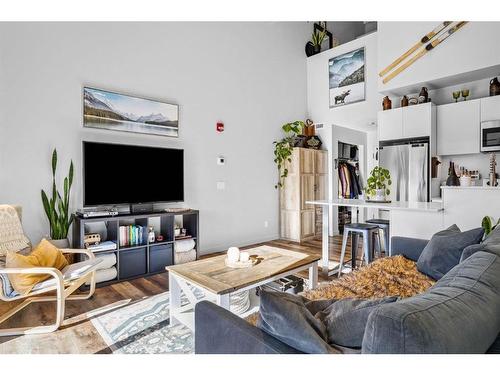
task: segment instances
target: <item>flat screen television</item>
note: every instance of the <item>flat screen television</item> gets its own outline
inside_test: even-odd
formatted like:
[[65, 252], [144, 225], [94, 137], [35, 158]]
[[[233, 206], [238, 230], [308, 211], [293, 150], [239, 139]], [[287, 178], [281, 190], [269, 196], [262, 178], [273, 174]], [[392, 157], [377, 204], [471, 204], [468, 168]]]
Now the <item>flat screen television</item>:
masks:
[[83, 142], [83, 167], [84, 207], [97, 206], [166, 202], [179, 202], [184, 200], [184, 175], [183, 150], [164, 148], [105, 143]]

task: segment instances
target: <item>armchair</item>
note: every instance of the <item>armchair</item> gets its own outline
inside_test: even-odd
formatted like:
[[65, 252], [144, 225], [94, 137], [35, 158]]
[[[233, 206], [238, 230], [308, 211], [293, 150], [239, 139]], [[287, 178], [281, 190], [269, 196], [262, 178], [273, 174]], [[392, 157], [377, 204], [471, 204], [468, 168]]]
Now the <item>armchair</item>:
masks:
[[[51, 325], [0, 329], [0, 336], [5, 336], [54, 332], [64, 323], [65, 304], [67, 300], [79, 300], [91, 298], [95, 291], [95, 271], [99, 262], [94, 261], [96, 257], [91, 251], [84, 249], [60, 249], [64, 254], [85, 254], [91, 262], [89, 267], [88, 267], [74, 278], [65, 278], [62, 272], [56, 268], [46, 267], [18, 268], [2, 268], [0, 265], [0, 300], [7, 302], [22, 301], [7, 312], [0, 316], [0, 324], [2, 323], [27, 306], [34, 302], [56, 301], [56, 316], [55, 323]], [[9, 274], [46, 274], [52, 277], [38, 284], [27, 295], [20, 295], [11, 288], [8, 277]], [[90, 282], [90, 287], [88, 292], [84, 294], [73, 294], [86, 282]], [[0, 222], [0, 230], [3, 229]]]

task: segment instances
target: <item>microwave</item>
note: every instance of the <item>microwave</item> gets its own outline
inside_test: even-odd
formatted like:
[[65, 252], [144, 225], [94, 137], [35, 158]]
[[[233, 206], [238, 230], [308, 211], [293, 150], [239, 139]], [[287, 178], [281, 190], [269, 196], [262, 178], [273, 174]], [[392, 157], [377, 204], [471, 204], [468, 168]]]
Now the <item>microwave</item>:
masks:
[[480, 148], [481, 152], [491, 152], [500, 151], [500, 120], [495, 120], [493, 121], [487, 121], [481, 122], [481, 131], [480, 138], [481, 146]]

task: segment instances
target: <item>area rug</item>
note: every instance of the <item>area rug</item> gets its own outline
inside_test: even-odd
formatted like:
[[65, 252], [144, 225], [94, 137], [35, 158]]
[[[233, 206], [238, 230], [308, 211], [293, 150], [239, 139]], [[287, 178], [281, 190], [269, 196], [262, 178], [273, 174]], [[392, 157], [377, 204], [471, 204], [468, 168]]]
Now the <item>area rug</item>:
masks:
[[[185, 354], [194, 353], [194, 337], [190, 329], [180, 323], [169, 328], [169, 317], [170, 293], [166, 292], [161, 294], [145, 298], [128, 305], [91, 319], [93, 325], [114, 354]], [[202, 297], [199, 291], [193, 290], [198, 298]], [[188, 301], [183, 295], [183, 303]]]

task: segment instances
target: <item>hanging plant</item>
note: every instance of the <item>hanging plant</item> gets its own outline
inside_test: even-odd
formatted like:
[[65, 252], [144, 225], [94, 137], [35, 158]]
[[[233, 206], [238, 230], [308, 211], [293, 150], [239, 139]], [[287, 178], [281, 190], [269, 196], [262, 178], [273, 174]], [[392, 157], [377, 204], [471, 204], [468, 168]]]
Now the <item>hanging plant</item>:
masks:
[[277, 166], [279, 174], [279, 178], [275, 188], [283, 188], [285, 179], [288, 175], [288, 168], [286, 167], [286, 163], [291, 161], [291, 157], [296, 138], [297, 135], [301, 134], [304, 127], [304, 121], [294, 121], [296, 122], [287, 123], [282, 126], [282, 128], [286, 135], [283, 139], [273, 142], [275, 147], [274, 152], [274, 161]]

